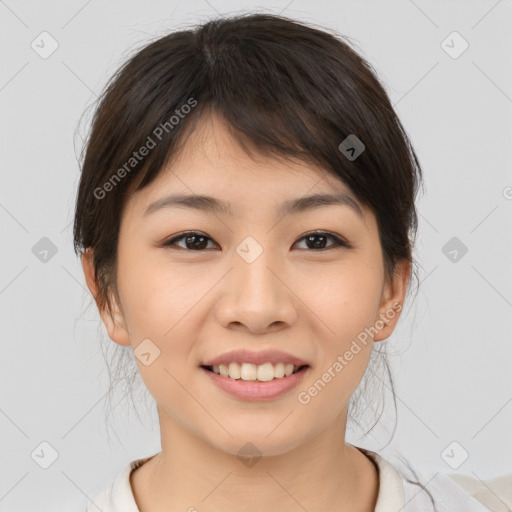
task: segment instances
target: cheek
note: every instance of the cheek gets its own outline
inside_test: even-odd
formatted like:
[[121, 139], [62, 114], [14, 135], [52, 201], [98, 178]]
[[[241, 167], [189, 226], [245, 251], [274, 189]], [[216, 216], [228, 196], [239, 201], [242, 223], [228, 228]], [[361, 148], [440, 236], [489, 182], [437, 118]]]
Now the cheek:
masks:
[[167, 344], [176, 334], [187, 315], [200, 300], [205, 291], [206, 283], [201, 284], [201, 280], [189, 279], [179, 268], [171, 267], [159, 254], [160, 249], [154, 249], [143, 251], [134, 248], [119, 255], [118, 270], [118, 282], [120, 295], [123, 299], [123, 309], [132, 338], [132, 344], [137, 345], [142, 339], [147, 338], [158, 340], [158, 344]]
[[162, 258], [160, 250], [139, 251], [134, 246], [131, 250], [127, 250], [119, 256], [118, 269], [119, 292], [123, 300], [123, 309], [135, 356], [138, 354], [137, 346], [144, 340], [149, 339], [157, 347], [153, 350], [159, 355], [148, 367], [136, 358], [140, 374], [152, 396], [158, 395], [159, 387], [164, 386], [171, 394], [173, 389], [162, 383], [172, 379], [170, 373], [182, 382], [187, 378], [187, 373], [196, 363], [193, 359], [193, 347], [204, 319], [204, 297], [219, 278], [214, 276], [201, 276], [190, 270], [186, 272]]
[[[159, 404], [174, 404], [184, 415], [194, 405], [182, 386], [190, 377], [191, 352], [196, 335], [198, 322], [193, 322], [195, 308], [205, 291], [201, 295], [198, 282], [192, 281], [190, 286], [186, 286], [184, 274], [168, 268], [163, 268], [162, 262], [153, 261], [147, 254], [142, 258], [135, 250], [120, 256], [118, 264], [118, 279], [120, 296], [123, 300], [123, 310], [130, 335], [136, 363], [141, 377], [148, 391]], [[142, 355], [150, 353], [147, 359]]]
[[304, 298], [304, 302], [310, 309], [317, 321], [328, 347], [333, 348], [325, 352], [330, 353], [341, 350], [362, 332], [374, 324], [381, 299], [382, 276], [379, 269], [354, 258], [349, 264], [340, 265], [336, 268], [328, 268], [315, 274], [315, 278], [309, 278], [299, 294]]
[[359, 384], [367, 368], [373, 345], [371, 328], [375, 323], [381, 296], [382, 277], [379, 267], [372, 266], [367, 262], [354, 259], [350, 265], [342, 266], [325, 273], [317, 274], [315, 280], [310, 280], [307, 286], [303, 288], [304, 301], [313, 312], [310, 317], [315, 319], [314, 329], [318, 336], [319, 352], [318, 366], [310, 383], [313, 387], [309, 389], [302, 389], [306, 394], [306, 400], [311, 399], [309, 410], [322, 409], [327, 404], [331, 404], [330, 414], [335, 415], [341, 406], [346, 403]]

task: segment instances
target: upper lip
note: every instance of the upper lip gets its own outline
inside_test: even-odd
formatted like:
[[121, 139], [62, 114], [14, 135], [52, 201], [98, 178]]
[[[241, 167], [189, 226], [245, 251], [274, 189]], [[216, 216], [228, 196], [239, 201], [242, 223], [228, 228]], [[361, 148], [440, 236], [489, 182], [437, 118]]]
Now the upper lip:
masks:
[[281, 362], [285, 364], [292, 364], [298, 367], [308, 365], [307, 362], [293, 355], [282, 351], [270, 349], [256, 352], [248, 349], [242, 349], [240, 350], [234, 350], [227, 352], [205, 362], [201, 363], [201, 366], [217, 366], [221, 364], [228, 365], [232, 362], [235, 362], [239, 364], [245, 363], [249, 363], [257, 365], [261, 365], [269, 362], [273, 364]]

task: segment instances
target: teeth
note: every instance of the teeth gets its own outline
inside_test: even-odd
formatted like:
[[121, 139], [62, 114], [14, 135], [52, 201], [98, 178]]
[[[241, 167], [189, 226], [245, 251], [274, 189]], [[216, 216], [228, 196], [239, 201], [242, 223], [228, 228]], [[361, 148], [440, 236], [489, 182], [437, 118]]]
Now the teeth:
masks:
[[276, 363], [278, 364], [267, 363], [260, 365], [245, 363], [240, 364], [233, 362], [228, 365], [223, 365], [213, 366], [213, 372], [222, 376], [237, 380], [240, 379], [246, 381], [254, 381], [256, 380], [264, 382], [273, 380], [275, 378], [283, 378], [284, 376], [288, 376], [295, 372], [299, 367], [292, 364]]
[[271, 363], [265, 363], [265, 364], [257, 366], [256, 368], [257, 376], [257, 380], [260, 381], [268, 381], [273, 380], [275, 376], [275, 372], [274, 367]]
[[240, 366], [236, 363], [230, 363], [228, 373], [229, 373], [229, 377], [233, 379], [240, 379], [241, 377], [241, 370]]
[[285, 365], [282, 363], [277, 363], [274, 368], [274, 374], [275, 378], [280, 378], [284, 377], [285, 373]]

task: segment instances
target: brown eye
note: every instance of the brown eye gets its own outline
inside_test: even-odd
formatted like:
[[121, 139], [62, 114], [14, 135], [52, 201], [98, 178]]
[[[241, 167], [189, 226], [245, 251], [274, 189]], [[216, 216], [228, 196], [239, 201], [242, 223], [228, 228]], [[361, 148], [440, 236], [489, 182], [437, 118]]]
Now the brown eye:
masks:
[[[352, 247], [349, 243], [334, 234], [327, 232], [312, 232], [302, 237], [299, 241], [305, 240], [306, 244], [306, 249], [317, 251], [321, 251], [343, 247], [348, 248]], [[203, 233], [191, 231], [184, 233], [165, 242], [163, 246], [171, 249], [178, 248], [184, 249], [190, 251], [202, 251], [207, 249], [208, 241], [214, 241]], [[329, 245], [326, 245], [329, 239], [334, 242]], [[178, 242], [182, 242], [184, 245], [178, 245]]]
[[201, 233], [197, 232], [188, 232], [173, 238], [167, 241], [163, 245], [164, 247], [168, 247], [177, 246], [177, 242], [184, 240], [185, 247], [179, 246], [178, 247], [188, 250], [195, 251], [200, 251], [206, 248], [208, 240], [213, 240], [205, 235]]
[[[307, 245], [308, 249], [324, 250], [334, 248], [343, 247], [350, 248], [351, 246], [346, 242], [337, 236], [331, 233], [325, 232], [314, 232], [306, 235], [299, 240], [305, 240]], [[326, 247], [326, 242], [329, 238], [335, 242], [331, 245]]]

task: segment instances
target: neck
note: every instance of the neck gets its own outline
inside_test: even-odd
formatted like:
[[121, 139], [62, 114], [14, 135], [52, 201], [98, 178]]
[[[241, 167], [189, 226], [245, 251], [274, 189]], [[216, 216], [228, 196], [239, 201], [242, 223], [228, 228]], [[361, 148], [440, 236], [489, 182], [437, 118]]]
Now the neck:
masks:
[[245, 512], [255, 512], [263, 510], [297, 511], [301, 508], [309, 512], [330, 510], [335, 511], [374, 512], [379, 486], [377, 468], [363, 453], [344, 441], [344, 422], [342, 418], [307, 442], [280, 455], [266, 455], [244, 463], [238, 456], [216, 448], [206, 441], [195, 436], [160, 414], [162, 441], [162, 451], [132, 473], [131, 484], [140, 512], [148, 512], [152, 510], [190, 510], [234, 512], [243, 507]]

